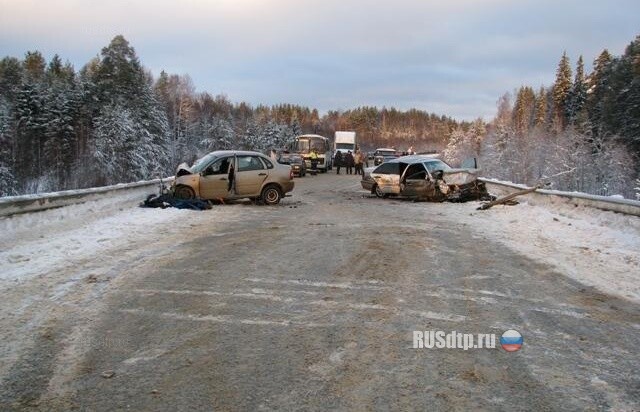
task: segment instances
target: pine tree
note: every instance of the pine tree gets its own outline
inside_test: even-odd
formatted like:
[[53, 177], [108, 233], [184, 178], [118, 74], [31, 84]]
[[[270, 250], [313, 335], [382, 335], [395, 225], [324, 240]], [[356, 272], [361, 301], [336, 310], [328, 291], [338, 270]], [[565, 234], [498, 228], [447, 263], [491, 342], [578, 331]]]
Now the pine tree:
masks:
[[33, 83], [40, 82], [44, 77], [46, 64], [45, 60], [42, 55], [38, 50], [33, 52], [27, 52], [25, 56], [24, 63], [23, 62], [25, 71], [26, 81]]
[[233, 148], [233, 143], [235, 140], [235, 134], [231, 123], [223, 117], [214, 116], [209, 127], [206, 129], [205, 137], [199, 143], [205, 153], [217, 150], [228, 150]]
[[[114, 157], [110, 160], [120, 167], [121, 176], [111, 171], [103, 174], [103, 180], [109, 183], [113, 183], [110, 179], [116, 178], [120, 181], [127, 181], [132, 178], [139, 179], [154, 177], [159, 170], [169, 171], [171, 167], [166, 155], [169, 147], [169, 132], [167, 118], [151, 87], [152, 82], [148, 74], [144, 71], [134, 50], [122, 35], [114, 38], [108, 46], [102, 49], [100, 61], [85, 70], [84, 76], [89, 76], [90, 94], [94, 96], [98, 103], [93, 114], [95, 128], [95, 132], [91, 136], [94, 141], [89, 143], [92, 158], [101, 160], [100, 153], [110, 153]], [[126, 126], [116, 127], [114, 121], [119, 118], [128, 122]], [[104, 140], [116, 150], [107, 150], [105, 144]], [[110, 125], [116, 128], [112, 133], [107, 130]], [[122, 132], [128, 130], [129, 135]], [[116, 113], [119, 109], [123, 113]]]
[[542, 85], [539, 91], [535, 98], [535, 126], [539, 128], [546, 128], [547, 120], [547, 94], [545, 89]]
[[613, 134], [618, 134], [621, 139], [633, 147], [636, 153], [640, 155], [640, 34], [626, 47], [625, 52], [613, 67], [612, 80], [611, 85], [612, 89], [612, 93], [615, 98], [615, 105], [611, 116], [610, 129]]
[[12, 115], [10, 107], [7, 100], [2, 96], [0, 96], [0, 197], [7, 196], [15, 194], [16, 185], [15, 178], [12, 172], [12, 154], [11, 133], [12, 123], [11, 119]]
[[589, 88], [587, 98], [586, 105], [590, 120], [594, 128], [594, 134], [599, 134], [603, 133], [604, 119], [606, 115], [606, 108], [614, 102], [607, 102], [610, 91], [610, 80], [613, 58], [606, 48], [596, 59], [593, 64], [593, 70], [588, 78]]
[[556, 74], [556, 80], [553, 89], [553, 96], [555, 119], [558, 129], [562, 130], [567, 123], [567, 118], [566, 118], [568, 98], [572, 87], [572, 74], [569, 59], [565, 51], [564, 52], [558, 66]]
[[575, 124], [577, 119], [582, 112], [587, 98], [587, 86], [584, 73], [584, 65], [582, 56], [580, 56], [577, 64], [574, 82], [567, 100], [567, 105], [566, 116], [570, 124]]
[[534, 125], [535, 101], [535, 94], [532, 88], [527, 86], [524, 86], [519, 89], [513, 111], [514, 123], [517, 133], [524, 136]]

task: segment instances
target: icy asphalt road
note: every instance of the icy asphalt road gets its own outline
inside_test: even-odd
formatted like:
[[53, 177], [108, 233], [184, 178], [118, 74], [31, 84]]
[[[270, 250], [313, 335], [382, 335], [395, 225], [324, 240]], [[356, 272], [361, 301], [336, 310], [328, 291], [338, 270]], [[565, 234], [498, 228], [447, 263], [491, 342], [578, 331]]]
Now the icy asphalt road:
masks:
[[[56, 265], [28, 280], [2, 284], [0, 410], [467, 410], [640, 410], [640, 309], [637, 303], [605, 294], [570, 279], [557, 268], [518, 253], [484, 236], [483, 228], [465, 223], [469, 208], [461, 205], [418, 203], [362, 197], [356, 177], [321, 175], [297, 180], [295, 196], [272, 208], [247, 205], [219, 206], [210, 211], [174, 213], [146, 236]], [[412, 349], [414, 329], [501, 334], [512, 327], [524, 335], [524, 347], [517, 353], [500, 350]], [[145, 210], [149, 215], [167, 211]]]

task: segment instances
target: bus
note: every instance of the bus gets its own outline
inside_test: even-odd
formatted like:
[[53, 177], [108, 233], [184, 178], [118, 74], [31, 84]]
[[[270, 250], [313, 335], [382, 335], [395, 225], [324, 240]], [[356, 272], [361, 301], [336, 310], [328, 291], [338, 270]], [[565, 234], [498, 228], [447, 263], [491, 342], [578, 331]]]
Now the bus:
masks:
[[291, 146], [290, 151], [294, 153], [298, 153], [303, 156], [308, 170], [312, 169], [309, 155], [314, 148], [318, 156], [317, 169], [322, 172], [326, 172], [332, 169], [332, 156], [330, 140], [326, 137], [314, 134], [304, 134], [306, 135], [297, 136]]

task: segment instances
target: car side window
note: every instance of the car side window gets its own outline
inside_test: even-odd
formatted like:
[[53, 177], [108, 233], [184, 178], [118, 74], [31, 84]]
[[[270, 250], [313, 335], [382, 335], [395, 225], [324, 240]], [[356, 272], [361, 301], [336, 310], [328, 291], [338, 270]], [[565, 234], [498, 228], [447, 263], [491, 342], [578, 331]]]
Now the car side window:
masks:
[[374, 170], [373, 173], [380, 174], [400, 174], [400, 167], [399, 163], [384, 163]]
[[[273, 163], [269, 160], [261, 157], [260, 159], [263, 162], [267, 169], [273, 169], [274, 167]], [[291, 163], [290, 161], [289, 163]]]
[[214, 175], [227, 174], [232, 159], [228, 157], [224, 158], [218, 159], [205, 169], [204, 174], [205, 176], [210, 175]]
[[261, 160], [256, 156], [238, 156], [238, 170], [239, 172], [265, 169], [265, 167]]
[[417, 179], [424, 180], [426, 177], [426, 173], [425, 166], [420, 163], [410, 165], [407, 169], [405, 175], [407, 180], [419, 180]]

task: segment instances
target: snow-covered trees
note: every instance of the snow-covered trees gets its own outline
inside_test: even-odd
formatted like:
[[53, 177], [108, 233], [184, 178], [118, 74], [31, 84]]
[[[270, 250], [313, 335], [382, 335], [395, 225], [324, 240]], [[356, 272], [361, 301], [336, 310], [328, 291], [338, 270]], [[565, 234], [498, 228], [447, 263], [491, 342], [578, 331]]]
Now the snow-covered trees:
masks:
[[27, 52], [23, 61], [8, 57], [0, 60], [0, 154], [0, 194], [34, 192], [91, 186], [101, 183], [114, 183], [152, 177], [158, 166], [167, 167], [166, 151], [168, 132], [166, 114], [158, 103], [151, 87], [151, 80], [140, 64], [134, 50], [122, 36], [116, 36], [108, 46], [103, 49], [100, 57], [93, 60], [77, 75], [70, 63], [64, 63], [56, 54], [48, 64], [39, 52]]
[[573, 80], [568, 55], [564, 52], [557, 67], [555, 84], [549, 89], [542, 88], [532, 97], [532, 89], [527, 86], [520, 87], [513, 108], [504, 97], [498, 104], [498, 114], [491, 124], [481, 152], [482, 164], [487, 175], [530, 185], [542, 181], [551, 182], [558, 189], [605, 195], [621, 194], [627, 197], [634, 197], [634, 182], [640, 173], [640, 65], [640, 35], [626, 49], [623, 56], [615, 58], [606, 49], [595, 59], [591, 73], [586, 74], [582, 56], [578, 59]]
[[237, 148], [260, 150], [286, 147], [298, 134], [316, 133], [330, 137], [335, 130], [355, 130], [365, 150], [386, 146], [396, 146], [401, 150], [412, 146], [417, 150], [445, 150], [445, 157], [455, 164], [470, 156], [479, 156], [486, 175], [532, 184], [542, 179], [552, 180], [558, 188], [604, 194], [619, 193], [634, 197], [640, 148], [640, 36], [631, 42], [621, 57], [614, 57], [605, 49], [596, 60], [591, 73], [586, 73], [581, 56], [573, 74], [568, 55], [564, 53], [557, 67], [555, 83], [549, 88], [523, 85], [513, 95], [513, 102], [506, 96], [500, 100], [496, 118], [491, 123], [458, 121], [417, 109], [402, 110], [365, 106], [345, 111], [329, 111], [321, 117], [316, 109], [292, 104], [254, 107], [245, 102], [233, 103], [225, 96], [197, 93], [189, 76], [160, 73], [156, 81], [144, 68], [134, 50], [124, 37], [116, 36], [100, 53], [77, 72], [56, 55], [47, 63], [39, 51], [28, 52], [22, 60], [10, 57], [0, 59], [0, 195], [91, 186], [143, 179], [172, 173], [176, 165], [214, 150]]
[[97, 163], [91, 166], [98, 166], [97, 175], [106, 182], [123, 181], [150, 178], [167, 170], [170, 166], [166, 155], [167, 151], [169, 134], [166, 112], [162, 109], [151, 87], [151, 80], [143, 69], [134, 50], [122, 36], [116, 36], [107, 47], [103, 48], [100, 61], [90, 81], [95, 85], [95, 98], [102, 104], [94, 121], [94, 131], [91, 135], [89, 146], [91, 150], [90, 155]]
[[481, 150], [482, 164], [487, 175], [530, 185], [543, 181], [552, 183], [556, 189], [587, 192], [592, 194], [634, 196], [634, 181], [639, 172], [640, 137], [640, 72], [637, 68], [640, 52], [640, 42], [638, 38], [627, 48], [622, 58], [613, 58], [605, 49], [596, 60], [592, 73], [586, 76], [582, 56], [578, 59], [575, 76], [572, 82], [568, 55], [563, 54], [556, 73], [556, 82], [549, 91], [542, 87], [536, 95], [530, 87], [524, 86], [518, 90], [513, 108], [509, 103], [509, 99], [504, 97], [499, 101], [498, 114], [492, 123]]
[[78, 72], [56, 54], [48, 63], [39, 51], [28, 51], [22, 60], [8, 56], [0, 61], [0, 195], [78, 188], [150, 178], [173, 172], [176, 165], [214, 150], [240, 148], [264, 151], [288, 146], [296, 136], [305, 133], [316, 133], [331, 137], [336, 129], [357, 130], [361, 142], [367, 142], [371, 148], [381, 145], [413, 146], [424, 149], [442, 148], [451, 132], [461, 125], [468, 132], [470, 124], [417, 110], [401, 111], [391, 108], [362, 107], [343, 112], [330, 112], [321, 118], [317, 109], [291, 104], [253, 107], [245, 102], [231, 103], [223, 94], [213, 97], [207, 93], [197, 93], [188, 75], [173, 75], [162, 71], [156, 81], [143, 67], [134, 49], [124, 37], [119, 34]]
[[452, 132], [447, 145], [443, 153], [444, 158], [451, 163], [455, 165], [460, 165], [466, 159], [472, 157], [479, 157], [482, 143], [486, 135], [486, 125], [482, 119], [477, 119], [465, 130], [460, 126]]

